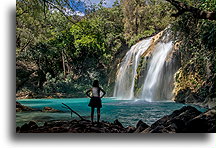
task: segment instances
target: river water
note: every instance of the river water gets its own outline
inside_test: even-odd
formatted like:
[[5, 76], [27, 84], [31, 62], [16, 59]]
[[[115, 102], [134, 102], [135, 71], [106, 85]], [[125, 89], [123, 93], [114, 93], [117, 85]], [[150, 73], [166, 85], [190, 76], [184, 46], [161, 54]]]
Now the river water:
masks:
[[[150, 125], [162, 117], [166, 115], [170, 114], [175, 110], [179, 109], [185, 105], [173, 102], [147, 102], [143, 100], [118, 100], [115, 98], [103, 98], [102, 101], [103, 106], [101, 110], [101, 120], [113, 122], [116, 118], [125, 126], [136, 126], [137, 122], [141, 120], [149, 125]], [[16, 125], [19, 126], [23, 125], [23, 124], [32, 120], [36, 122], [39, 125], [43, 125], [45, 121], [58, 120], [66, 120], [79, 119], [74, 113], [71, 118], [70, 111], [61, 104], [64, 103], [71, 107], [75, 111], [79, 113], [80, 115], [85, 117], [85, 118], [90, 120], [90, 106], [88, 108], [89, 98], [75, 98], [69, 99], [28, 99], [18, 100], [21, 104], [27, 106], [38, 109], [42, 109], [44, 107], [51, 107], [65, 112], [61, 113], [57, 113], [35, 112], [16, 112]], [[206, 110], [201, 108], [197, 107], [196, 108], [201, 111], [205, 111]], [[95, 112], [95, 118], [96, 116], [96, 110]]]

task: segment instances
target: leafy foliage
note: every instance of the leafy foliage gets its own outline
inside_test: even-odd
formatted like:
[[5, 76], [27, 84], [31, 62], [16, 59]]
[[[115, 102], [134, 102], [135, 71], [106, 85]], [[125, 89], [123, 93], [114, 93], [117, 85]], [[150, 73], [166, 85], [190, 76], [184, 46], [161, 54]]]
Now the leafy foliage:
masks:
[[[151, 36], [167, 27], [170, 24], [174, 24], [174, 29], [182, 42], [180, 51], [182, 55], [182, 67], [176, 75], [176, 92], [189, 88], [194, 92], [206, 97], [203, 92], [210, 91], [205, 89], [208, 82], [215, 84], [215, 80], [216, 59], [214, 54], [215, 50], [215, 21], [201, 20], [195, 19], [190, 13], [186, 13], [180, 17], [175, 19], [169, 17], [175, 9], [168, 3], [164, 1], [148, 0], [126, 0], [116, 1], [112, 8], [105, 8], [102, 1], [97, 5], [85, 7], [85, 16], [78, 16], [73, 14], [77, 9], [79, 3], [83, 8], [85, 4], [81, 1], [57, 0], [18, 0], [16, 14], [16, 44], [17, 74], [16, 78], [17, 84], [17, 92], [21, 91], [32, 92], [36, 94], [45, 93], [58, 93], [73, 94], [73, 96], [83, 96], [85, 91], [90, 85], [94, 79], [98, 79], [105, 90], [112, 92], [112, 86], [108, 86], [109, 81], [114, 81], [114, 76], [109, 73], [115, 73], [117, 65], [120, 61], [122, 54], [126, 52], [128, 46], [132, 45], [141, 39]], [[181, 0], [181, 1], [203, 10], [211, 11], [216, 9], [215, 1], [209, 0]]]
[[[204, 20], [200, 20], [196, 19], [189, 13], [187, 13], [179, 18], [176, 22], [174, 28], [178, 33], [180, 32], [181, 39], [182, 41], [182, 45], [180, 49], [181, 54], [182, 66], [176, 74], [176, 78], [175, 91], [176, 94], [182, 90], [187, 90], [193, 92], [201, 98], [211, 98], [216, 96], [214, 89], [215, 83], [215, 72], [216, 66], [215, 53], [216, 49], [214, 45], [216, 41], [215, 27], [216, 23], [215, 21]], [[213, 1], [204, 0], [202, 1], [196, 1], [197, 8], [209, 10], [214, 10], [215, 6]]]
[[[17, 51], [17, 61], [27, 61], [34, 64], [35, 68], [31, 72], [32, 76], [28, 78], [31, 80], [24, 83], [20, 83], [36, 93], [44, 92], [47, 93], [72, 93], [81, 95], [86, 88], [91, 84], [93, 79], [99, 79], [102, 85], [107, 83], [107, 76], [111, 67], [110, 63], [111, 63], [115, 54], [121, 47], [124, 40], [122, 36], [123, 27], [121, 22], [122, 18], [120, 7], [116, 2], [114, 8], [105, 8], [100, 6], [97, 11], [93, 11], [84, 17], [80, 17], [78, 21], [73, 18], [72, 22], [59, 11], [49, 11], [48, 7], [45, 15], [43, 9], [45, 5], [41, 5], [41, 9], [37, 9], [36, 15], [28, 12], [23, 13], [29, 4], [30, 7], [34, 3], [25, 3], [26, 1], [19, 1], [17, 4]], [[22, 77], [23, 74], [18, 74], [17, 78], [17, 82], [24, 81]], [[30, 11], [36, 11], [32, 7]], [[21, 66], [17, 62], [17, 66], [21, 68]], [[34, 84], [29, 86], [27, 83]], [[24, 62], [26, 66], [28, 62]]]
[[144, 0], [122, 0], [122, 9], [124, 16], [123, 23], [124, 21], [124, 34], [125, 38], [129, 43], [130, 46], [140, 39], [143, 38], [150, 36], [164, 29], [171, 23], [172, 23], [172, 19], [170, 16], [172, 9], [170, 8], [170, 4], [163, 1], [149, 0], [148, 1]]

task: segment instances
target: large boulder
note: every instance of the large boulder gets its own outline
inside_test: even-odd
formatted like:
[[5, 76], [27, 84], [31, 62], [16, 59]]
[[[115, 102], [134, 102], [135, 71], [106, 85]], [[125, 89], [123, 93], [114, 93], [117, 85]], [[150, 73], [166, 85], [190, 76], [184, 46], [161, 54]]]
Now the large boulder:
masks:
[[28, 123], [26, 123], [19, 128], [17, 126], [17, 132], [25, 133], [26, 132], [32, 131], [38, 128], [38, 126], [35, 121], [31, 121]]
[[203, 113], [187, 122], [187, 123], [185, 127], [184, 132], [202, 133], [215, 133], [216, 131], [215, 125], [216, 121], [216, 110], [214, 109], [210, 109], [212, 110], [209, 110]]
[[195, 108], [191, 106], [185, 106], [180, 109], [175, 111], [171, 114], [167, 116], [165, 116], [160, 119], [154, 123], [149, 127], [142, 132], [143, 133], [178, 133], [185, 132], [185, 130], [187, 122], [191, 120], [201, 114], [202, 113]]

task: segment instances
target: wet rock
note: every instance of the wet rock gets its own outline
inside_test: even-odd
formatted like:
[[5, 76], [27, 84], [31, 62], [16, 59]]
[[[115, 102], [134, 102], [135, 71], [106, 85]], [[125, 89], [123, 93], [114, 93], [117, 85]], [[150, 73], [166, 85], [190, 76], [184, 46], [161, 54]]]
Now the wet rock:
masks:
[[28, 124], [28, 125], [30, 129], [34, 129], [38, 128], [38, 126], [35, 121], [30, 121]]
[[[35, 123], [37, 122], [31, 121], [28, 123], [26, 123], [20, 127], [19, 131], [16, 132], [26, 132], [37, 129], [38, 127], [39, 126]], [[17, 130], [18, 130], [18, 129], [17, 128]]]
[[26, 122], [25, 124], [21, 126], [20, 131], [21, 133], [29, 131], [30, 128], [28, 124]]
[[54, 109], [55, 108], [48, 107], [44, 107], [42, 110], [42, 112], [62, 112], [62, 111]]
[[192, 119], [187, 125], [184, 130], [184, 132], [195, 133], [203, 133], [208, 132], [208, 121], [203, 119], [195, 118], [197, 119]]
[[163, 133], [163, 132], [167, 133], [167, 130], [164, 129], [166, 128], [162, 125], [160, 125], [150, 131], [150, 133]]
[[133, 132], [137, 129], [136, 128], [132, 126], [128, 126], [126, 130], [127, 133], [135, 133]]
[[135, 129], [134, 133], [139, 133], [143, 131], [144, 130], [150, 126], [148, 125], [141, 120], [139, 120], [136, 126], [136, 131]]
[[27, 111], [36, 111], [38, 110], [25, 106], [18, 102], [16, 102], [16, 112]]
[[195, 108], [190, 106], [185, 106], [180, 109], [175, 111], [171, 114], [167, 116], [165, 116], [160, 119], [154, 123], [148, 128], [143, 131], [142, 133], [174, 133], [179, 132], [177, 133], [185, 132], [185, 130], [187, 122], [201, 114], [202, 113]]
[[123, 128], [123, 126], [118, 120], [117, 118], [114, 122], [114, 124], [122, 128]]
[[179, 119], [173, 119], [169, 122], [171, 122], [171, 124], [169, 128], [170, 131], [175, 132], [182, 132], [182, 130], [185, 126], [185, 122], [183, 120]]
[[209, 110], [192, 119], [188, 121], [184, 130], [184, 132], [201, 133], [215, 133], [216, 131], [215, 122], [216, 124], [216, 110], [214, 109], [210, 109], [212, 110]]
[[18, 125], [16, 128], [16, 133], [19, 133], [20, 131], [20, 127]]
[[51, 133], [66, 133], [70, 130], [69, 129], [68, 127], [64, 127], [60, 126], [62, 127], [55, 127], [51, 128]]
[[145, 123], [141, 120], [139, 120], [136, 125], [136, 129], [137, 128], [142, 124]]
[[64, 126], [68, 126], [70, 123], [67, 121], [48, 121], [50, 122], [45, 122], [43, 126], [44, 127], [50, 128], [51, 127], [60, 127], [66, 125]]
[[90, 124], [91, 122], [87, 120], [81, 120], [80, 119], [79, 124], [83, 125], [86, 124]]
[[142, 133], [207, 133], [216, 132], [215, 126], [216, 118], [216, 112], [214, 108], [203, 113], [202, 113], [195, 108], [190, 106], [186, 106], [182, 108], [173, 112], [171, 115], [165, 116], [157, 121], [148, 128], [143, 131]]
[[94, 127], [90, 127], [90, 131], [92, 132], [99, 133], [104, 132], [99, 129], [101, 128], [96, 127], [92, 126]]
[[[107, 122], [102, 121], [99, 125], [97, 124], [93, 124], [88, 120], [73, 120], [71, 121], [55, 121], [45, 122], [43, 126], [39, 127], [37, 127], [35, 125], [37, 124], [33, 122], [26, 124], [25, 124], [20, 128], [23, 130], [17, 130], [17, 132], [23, 132], [28, 133], [26, 132], [33, 133], [65, 133], [69, 132], [76, 133], [123, 133], [127, 132], [126, 128], [124, 128], [120, 122], [115, 121], [115, 124]], [[35, 128], [32, 127], [35, 126], [36, 127]]]

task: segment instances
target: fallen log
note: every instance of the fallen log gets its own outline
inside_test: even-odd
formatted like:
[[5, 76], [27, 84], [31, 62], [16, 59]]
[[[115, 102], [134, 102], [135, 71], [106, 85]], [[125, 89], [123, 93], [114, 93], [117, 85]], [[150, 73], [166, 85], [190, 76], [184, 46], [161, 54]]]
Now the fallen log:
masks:
[[67, 105], [63, 103], [62, 104], [71, 111], [71, 117], [73, 112], [75, 114], [82, 120], [87, 120], [85, 119], [75, 111], [70, 107]]

